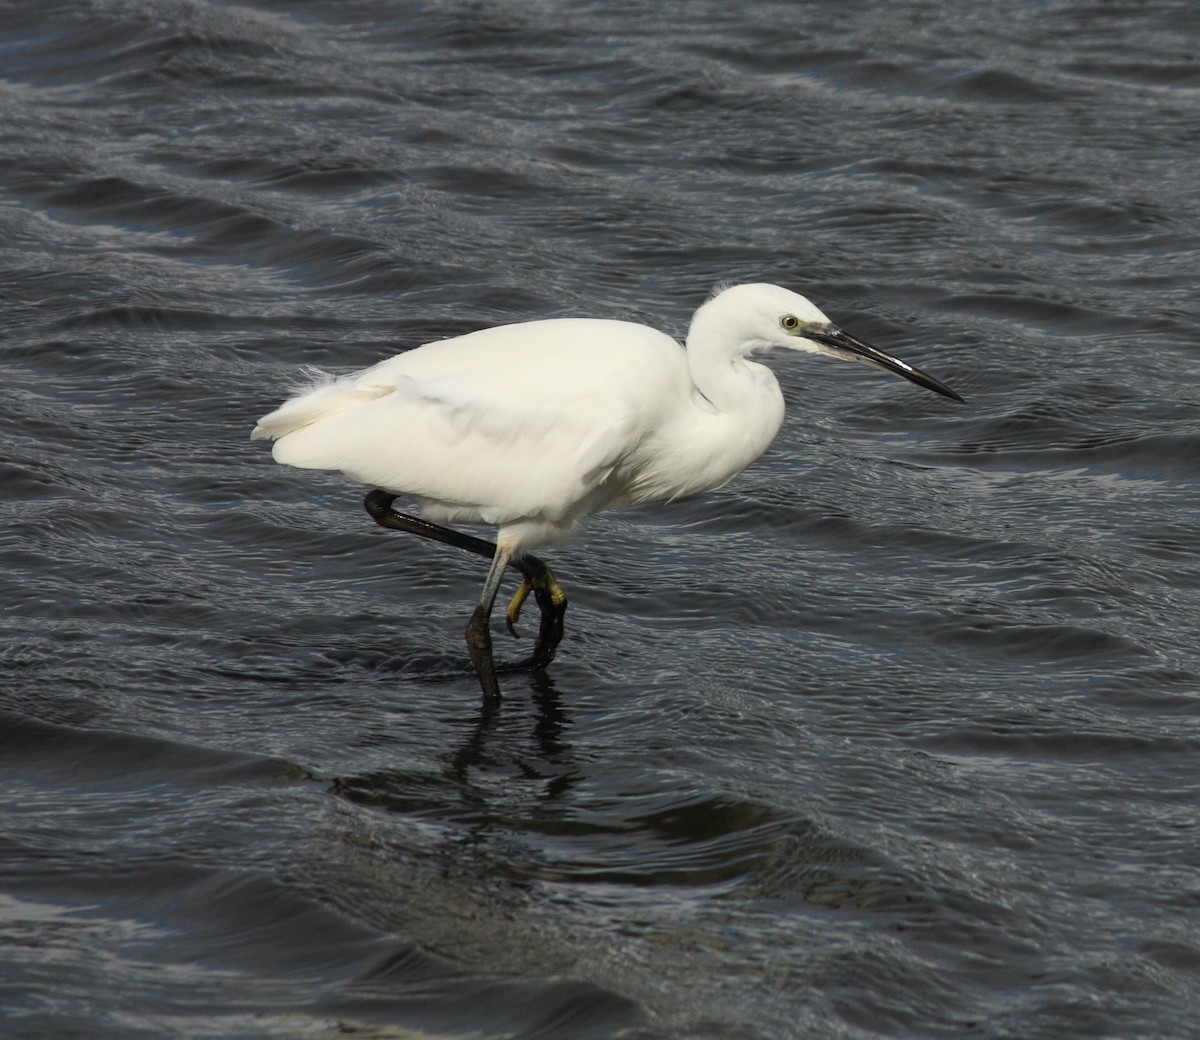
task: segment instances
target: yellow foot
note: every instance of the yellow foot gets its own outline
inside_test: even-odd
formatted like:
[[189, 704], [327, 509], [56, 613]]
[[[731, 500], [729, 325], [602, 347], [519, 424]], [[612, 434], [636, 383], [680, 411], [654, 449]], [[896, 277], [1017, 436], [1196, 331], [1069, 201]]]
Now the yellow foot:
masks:
[[544, 617], [547, 610], [545, 601], [546, 597], [556, 610], [566, 604], [566, 595], [549, 568], [544, 568], [543, 572], [532, 578], [524, 578], [506, 609], [506, 623], [509, 631], [514, 637], [518, 635], [515, 626], [525, 603], [531, 593], [537, 593]]
[[521, 583], [506, 609], [506, 622], [508, 630], [515, 638], [518, 634], [515, 627], [526, 599], [534, 590], [534, 585], [526, 578]]

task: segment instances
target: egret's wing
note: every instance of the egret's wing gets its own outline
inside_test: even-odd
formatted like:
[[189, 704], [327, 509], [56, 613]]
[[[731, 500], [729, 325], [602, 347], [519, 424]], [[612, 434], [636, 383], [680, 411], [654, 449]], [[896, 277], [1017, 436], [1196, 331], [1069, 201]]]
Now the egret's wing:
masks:
[[280, 463], [308, 468], [337, 469], [363, 483], [414, 496], [446, 507], [474, 509], [489, 524], [530, 516], [561, 518], [603, 481], [637, 443], [640, 429], [653, 421], [653, 395], [661, 395], [663, 379], [678, 381], [682, 352], [670, 339], [643, 327], [623, 323], [568, 320], [505, 327], [420, 348], [353, 375], [327, 382], [261, 420], [257, 429], [278, 438], [273, 452]]
[[594, 402], [583, 400], [514, 400], [496, 389], [447, 384], [427, 386], [405, 378], [375, 396], [363, 393], [356, 408], [339, 411], [277, 440], [274, 457], [282, 463], [309, 468], [339, 469], [360, 482], [455, 507], [470, 506], [497, 511], [487, 517], [492, 522], [533, 514], [556, 515], [580, 498], [602, 476], [615, 444], [596, 433]]

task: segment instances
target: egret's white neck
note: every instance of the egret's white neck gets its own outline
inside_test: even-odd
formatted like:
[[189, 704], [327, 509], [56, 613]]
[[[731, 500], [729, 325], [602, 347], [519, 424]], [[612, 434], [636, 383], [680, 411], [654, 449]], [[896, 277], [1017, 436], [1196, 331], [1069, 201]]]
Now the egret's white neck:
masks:
[[758, 345], [736, 323], [702, 308], [693, 320], [687, 339], [687, 351], [692, 379], [697, 393], [677, 442], [685, 447], [689, 461], [676, 471], [676, 480], [685, 472], [690, 479], [680, 481], [686, 485], [678, 494], [719, 486], [759, 457], [778, 433], [784, 417], [784, 400], [776, 378], [766, 366], [750, 360], [746, 354]]
[[687, 350], [692, 378], [698, 390], [718, 411], [744, 417], [749, 413], [763, 411], [778, 412], [777, 420], [763, 445], [764, 449], [777, 432], [783, 416], [783, 400], [776, 378], [766, 366], [750, 360], [749, 353], [756, 348], [766, 348], [768, 344], [758, 342], [736, 318], [706, 306], [696, 312], [688, 333]]

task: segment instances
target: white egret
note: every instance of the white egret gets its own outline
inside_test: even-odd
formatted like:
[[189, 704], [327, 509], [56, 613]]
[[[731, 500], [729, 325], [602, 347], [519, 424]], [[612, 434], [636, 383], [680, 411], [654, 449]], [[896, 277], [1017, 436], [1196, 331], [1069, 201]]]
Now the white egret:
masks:
[[[719, 290], [694, 313], [685, 346], [647, 326], [617, 320], [553, 319], [499, 326], [414, 348], [357, 373], [334, 378], [320, 373], [314, 385], [258, 421], [251, 438], [274, 438], [274, 460], [294, 467], [335, 470], [375, 489], [366, 496], [366, 509], [380, 525], [436, 539], [492, 558], [480, 600], [467, 627], [467, 646], [487, 702], [501, 697], [491, 650], [490, 616], [504, 572], [511, 563], [524, 578], [506, 613], [511, 631], [527, 595], [534, 593], [543, 617], [530, 665], [541, 670], [552, 660], [562, 635], [566, 598], [550, 570], [528, 550], [565, 539], [590, 515], [604, 508], [668, 500], [720, 486], [760, 456], [777, 434], [784, 416], [784, 399], [774, 374], [751, 357], [774, 348], [786, 348], [871, 364], [959, 402], [960, 396], [936, 379], [842, 331], [805, 297], [771, 284], [743, 284]], [[486, 524], [498, 528], [495, 544], [440, 525], [453, 522]], [[390, 508], [400, 494], [416, 501], [425, 520]]]

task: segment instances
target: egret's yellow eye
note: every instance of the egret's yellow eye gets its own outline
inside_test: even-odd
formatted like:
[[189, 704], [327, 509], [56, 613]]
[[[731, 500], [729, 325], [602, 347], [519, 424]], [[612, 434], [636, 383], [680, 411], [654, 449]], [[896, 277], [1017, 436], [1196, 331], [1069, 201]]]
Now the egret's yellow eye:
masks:
[[800, 327], [801, 322], [795, 315], [785, 315], [781, 320], [782, 327], [786, 330], [792, 331]]

